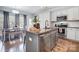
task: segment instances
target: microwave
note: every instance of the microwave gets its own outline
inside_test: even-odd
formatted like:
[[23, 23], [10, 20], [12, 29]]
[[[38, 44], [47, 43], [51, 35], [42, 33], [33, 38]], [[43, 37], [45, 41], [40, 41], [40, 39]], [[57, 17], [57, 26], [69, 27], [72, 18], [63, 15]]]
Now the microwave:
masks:
[[57, 16], [57, 21], [66, 21], [67, 20], [67, 16]]

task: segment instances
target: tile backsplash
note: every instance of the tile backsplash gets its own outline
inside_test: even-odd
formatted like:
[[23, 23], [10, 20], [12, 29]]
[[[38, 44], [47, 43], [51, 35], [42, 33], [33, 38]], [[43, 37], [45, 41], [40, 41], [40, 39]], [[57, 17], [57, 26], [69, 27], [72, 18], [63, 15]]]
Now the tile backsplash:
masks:
[[[67, 23], [68, 25], [68, 27], [79, 27], [79, 22], [62, 22], [63, 23]], [[60, 22], [54, 22], [56, 23], [51, 22], [51, 27], [55, 27], [55, 23], [56, 24], [62, 23]]]
[[79, 27], [79, 22], [68, 22], [68, 27]]

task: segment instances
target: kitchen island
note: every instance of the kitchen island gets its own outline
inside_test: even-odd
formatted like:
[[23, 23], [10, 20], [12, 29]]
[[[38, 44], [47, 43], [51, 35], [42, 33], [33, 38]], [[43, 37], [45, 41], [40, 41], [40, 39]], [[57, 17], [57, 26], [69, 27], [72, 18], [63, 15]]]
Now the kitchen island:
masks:
[[55, 45], [56, 37], [57, 29], [55, 28], [53, 29], [42, 29], [38, 32], [33, 32], [28, 30], [26, 31], [25, 40], [26, 48], [26, 52], [40, 52], [51, 51], [51, 50]]

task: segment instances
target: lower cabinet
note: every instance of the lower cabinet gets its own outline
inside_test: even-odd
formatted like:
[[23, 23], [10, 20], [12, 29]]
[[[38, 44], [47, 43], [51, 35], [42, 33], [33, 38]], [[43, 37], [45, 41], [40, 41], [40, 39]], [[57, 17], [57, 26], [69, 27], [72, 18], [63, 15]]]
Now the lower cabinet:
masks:
[[44, 34], [40, 36], [39, 43], [39, 48], [40, 52], [49, 51], [50, 51], [50, 33], [46, 34]]
[[77, 29], [71, 28], [67, 28], [67, 38], [70, 39], [75, 40], [75, 30]]
[[72, 40], [79, 41], [79, 29], [75, 28], [67, 28], [67, 38]]
[[56, 35], [57, 31], [53, 31], [55, 32], [51, 32], [50, 44], [51, 47], [49, 48], [51, 49], [55, 47], [56, 41]]
[[43, 48], [47, 51], [50, 51], [50, 41], [51, 37], [50, 36], [50, 32], [49, 34], [45, 34], [44, 39], [45, 46], [44, 47], [46, 48]]
[[76, 29], [76, 40], [79, 41], [79, 29]]
[[53, 31], [53, 32], [46, 34], [45, 33], [44, 40], [44, 46], [46, 51], [51, 51], [54, 46], [55, 46], [56, 40], [56, 35], [57, 31]]

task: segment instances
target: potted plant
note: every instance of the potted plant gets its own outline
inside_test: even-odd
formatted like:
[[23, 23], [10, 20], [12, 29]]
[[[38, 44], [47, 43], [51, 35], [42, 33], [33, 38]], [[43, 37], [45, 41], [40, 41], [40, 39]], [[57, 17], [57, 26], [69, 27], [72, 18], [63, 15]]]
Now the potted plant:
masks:
[[40, 24], [38, 23], [40, 22], [38, 17], [37, 19], [37, 16], [34, 16], [34, 18], [32, 22], [33, 22], [33, 26], [38, 29], [40, 29]]

